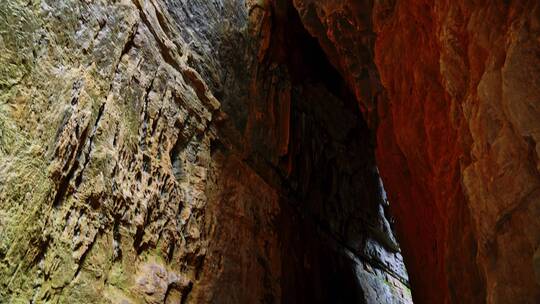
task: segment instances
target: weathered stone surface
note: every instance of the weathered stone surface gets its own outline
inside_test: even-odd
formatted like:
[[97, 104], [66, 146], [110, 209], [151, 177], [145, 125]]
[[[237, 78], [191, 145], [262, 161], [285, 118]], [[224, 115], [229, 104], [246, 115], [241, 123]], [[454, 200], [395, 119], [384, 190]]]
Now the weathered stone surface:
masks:
[[407, 276], [390, 224], [376, 168], [372, 140], [341, 77], [329, 65], [315, 42], [306, 34], [288, 1], [118, 1], [6, 0], [0, 8], [0, 303], [236, 303], [323, 302], [410, 303]]
[[[417, 303], [539, 303], [540, 183], [539, 63], [540, 5], [537, 1], [363, 1], [341, 0], [210, 1], [128, 0], [117, 1], [5, 0], [0, 9], [0, 302], [106, 303], [251, 302], [351, 302], [384, 303], [409, 302], [407, 277], [378, 177], [378, 167], [388, 193]], [[356, 100], [368, 125], [362, 123]], [[317, 38], [317, 44], [304, 30]]]
[[[182, 281], [191, 281], [197, 260], [204, 256], [206, 246], [201, 237], [203, 216], [201, 212], [206, 202], [205, 186], [210, 159], [210, 143], [213, 133], [210, 122], [219, 103], [205, 86], [201, 77], [188, 65], [185, 44], [170, 30], [176, 26], [159, 3], [123, 2], [119, 3], [97, 2], [42, 1], [38, 4], [27, 6], [10, 0], [2, 10], [8, 21], [3, 27], [4, 49], [14, 58], [7, 58], [1, 65], [25, 71], [21, 77], [9, 71], [3, 73], [2, 106], [2, 154], [1, 287], [2, 301], [45, 301], [74, 302], [103, 301], [102, 294], [130, 298], [138, 291], [136, 272], [155, 256], [165, 259], [172, 268], [184, 267]], [[162, 294], [147, 302], [164, 300], [163, 286], [155, 286]], [[30, 25], [9, 21], [20, 19], [22, 14]], [[19, 46], [28, 40], [26, 50]], [[26, 65], [17, 65], [18, 59]]]
[[397, 226], [410, 274], [415, 300], [420, 303], [537, 303], [540, 299], [540, 287], [534, 277], [533, 256], [540, 243], [539, 214], [540, 209], [538, 161], [539, 100], [538, 41], [540, 18], [538, 1], [323, 1], [295, 0], [295, 4], [306, 27], [318, 40], [355, 92], [367, 118], [377, 129], [377, 161], [397, 220]]

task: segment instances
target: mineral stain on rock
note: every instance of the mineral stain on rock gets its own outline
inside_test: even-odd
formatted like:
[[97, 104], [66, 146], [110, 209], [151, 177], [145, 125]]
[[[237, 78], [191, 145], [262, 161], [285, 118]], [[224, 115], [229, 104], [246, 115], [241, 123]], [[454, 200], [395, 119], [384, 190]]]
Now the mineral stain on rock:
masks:
[[209, 1], [123, 0], [119, 1], [5, 0], [0, 7], [0, 303], [413, 303], [501, 303], [536, 303], [540, 302], [539, 265], [540, 227], [540, 105], [539, 62], [540, 4], [535, 1], [485, 1], [221, 0]]

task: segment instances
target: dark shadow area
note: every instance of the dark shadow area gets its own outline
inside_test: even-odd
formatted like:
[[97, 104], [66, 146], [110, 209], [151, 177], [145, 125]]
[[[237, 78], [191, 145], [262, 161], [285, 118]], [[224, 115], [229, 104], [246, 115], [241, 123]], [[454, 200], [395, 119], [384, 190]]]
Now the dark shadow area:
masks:
[[[385, 211], [387, 204], [384, 198], [375, 164], [373, 135], [362, 117], [357, 101], [336, 69], [331, 65], [316, 39], [309, 35], [304, 28], [296, 11], [288, 1], [278, 1], [274, 7], [272, 39], [268, 55], [269, 62], [286, 65], [292, 86], [289, 142], [288, 153], [280, 158], [279, 168], [286, 194], [282, 198], [282, 212], [279, 224], [282, 240], [282, 303], [372, 303], [376, 301], [382, 303], [407, 303], [400, 293], [407, 288], [407, 277], [398, 246]], [[392, 285], [386, 277], [392, 277], [399, 286]]]
[[[212, 263], [207, 263], [209, 283], [217, 276], [212, 299], [221, 303], [237, 303], [244, 299], [261, 295], [260, 303], [410, 303], [407, 273], [386, 212], [388, 204], [384, 198], [375, 163], [373, 135], [362, 116], [356, 99], [337, 70], [333, 67], [316, 39], [309, 35], [290, 0], [277, 0], [267, 7], [256, 7], [249, 13], [254, 15], [255, 22], [240, 32], [228, 32], [215, 24], [199, 24], [204, 29], [209, 28], [209, 43], [198, 45], [204, 55], [198, 64], [194, 58], [193, 64], [209, 82], [211, 90], [217, 93], [227, 118], [218, 126], [218, 137], [211, 143], [212, 155], [225, 169], [218, 179], [225, 184], [218, 187], [224, 191], [216, 196], [215, 212], [220, 221], [211, 245], [209, 261], [220, 260], [221, 273], [213, 273]], [[212, 46], [212, 53], [222, 67], [216, 75], [206, 74], [206, 46]], [[267, 213], [267, 205], [272, 205], [273, 192], [279, 196], [278, 215]], [[189, 15], [177, 11], [179, 25]], [[255, 290], [239, 290], [238, 284], [250, 286]], [[251, 40], [251, 31], [259, 35]]]

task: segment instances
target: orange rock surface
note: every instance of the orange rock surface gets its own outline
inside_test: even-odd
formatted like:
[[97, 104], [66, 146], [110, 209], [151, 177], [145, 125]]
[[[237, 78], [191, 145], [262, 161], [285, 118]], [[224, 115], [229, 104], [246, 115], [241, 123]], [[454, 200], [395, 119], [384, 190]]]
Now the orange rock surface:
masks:
[[[540, 9], [538, 1], [378, 1], [374, 3], [351, 1], [320, 1], [296, 0], [295, 4], [307, 28], [315, 36], [354, 90], [368, 120], [377, 131], [377, 161], [397, 219], [398, 232], [410, 275], [414, 300], [418, 303], [538, 303], [540, 299], [538, 274], [535, 279], [533, 263], [538, 264], [538, 247], [540, 240], [540, 176], [539, 172], [540, 136]], [[372, 55], [374, 65], [365, 55]]]

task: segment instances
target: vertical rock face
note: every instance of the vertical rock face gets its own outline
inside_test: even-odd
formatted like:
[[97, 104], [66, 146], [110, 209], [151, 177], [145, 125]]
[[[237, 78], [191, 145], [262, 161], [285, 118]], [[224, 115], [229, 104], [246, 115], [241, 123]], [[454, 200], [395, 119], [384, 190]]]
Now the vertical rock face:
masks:
[[2, 72], [1, 209], [1, 302], [130, 302], [134, 299], [141, 299], [148, 303], [176, 302], [189, 292], [208, 241], [204, 236], [204, 210], [207, 200], [206, 187], [211, 166], [210, 144], [215, 135], [211, 122], [219, 103], [209, 90], [203, 79], [189, 64], [190, 53], [167, 12], [165, 3], [126, 1], [117, 3], [97, 2], [41, 1], [27, 5], [9, 0], [2, 8], [2, 67], [8, 69]]
[[[421, 303], [537, 303], [540, 299], [540, 283], [538, 279], [538, 254], [540, 239], [539, 144], [539, 42], [540, 8], [537, 1], [320, 1], [296, 0], [295, 4], [307, 29], [316, 37], [355, 92], [364, 109], [364, 113], [377, 128], [377, 160], [397, 218], [397, 228], [410, 272], [414, 298]], [[371, 63], [363, 54], [371, 54]]]
[[327, 61], [315, 41], [304, 30], [292, 4], [286, 1], [74, 1], [49, 0], [33, 1], [6, 0], [0, 11], [0, 302], [65, 303], [227, 303], [323, 302], [410, 303], [408, 281], [376, 167], [372, 134], [363, 121], [346, 83]]
[[[107, 303], [317, 303], [410, 303], [409, 282], [393, 230], [399, 235], [416, 303], [540, 303], [540, 69], [540, 4], [536, 1], [364, 1], [342, 0], [209, 1], [129, 0], [115, 1], [5, 0], [0, 9], [0, 302]], [[394, 224], [379, 176], [379, 169], [396, 219]]]

